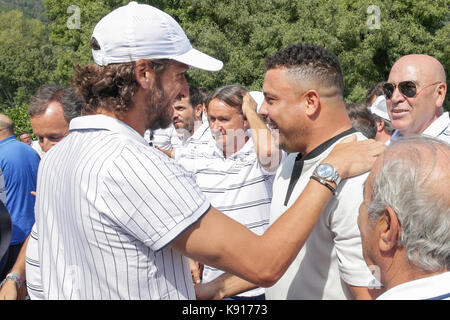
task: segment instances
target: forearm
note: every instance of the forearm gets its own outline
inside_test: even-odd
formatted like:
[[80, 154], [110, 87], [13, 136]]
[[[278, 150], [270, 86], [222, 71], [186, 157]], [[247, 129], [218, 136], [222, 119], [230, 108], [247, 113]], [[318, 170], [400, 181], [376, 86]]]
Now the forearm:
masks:
[[254, 284], [236, 276], [228, 273], [221, 274], [222, 275], [210, 282], [196, 285], [195, 288], [197, 299], [202, 300], [207, 300], [214, 299], [214, 300], [227, 298], [257, 288], [258, 286]]
[[308, 237], [318, 218], [332, 196], [331, 191], [319, 183], [312, 180], [291, 208], [287, 211], [261, 236], [256, 235], [241, 224], [222, 214], [213, 208], [195, 224], [173, 241], [172, 245], [185, 255], [203, 263], [236, 275], [259, 286], [267, 287], [273, 285], [281, 276], [296, 256]]
[[[17, 288], [17, 283], [13, 280], [7, 280], [0, 289], [0, 300], [13, 300], [20, 299], [24, 299], [26, 292], [25, 288], [23, 283], [21, 288]], [[23, 244], [16, 261], [9, 273], [14, 273], [18, 274], [24, 283], [26, 279], [26, 274], [25, 270], [26, 266], [25, 259], [26, 261], [26, 250], [28, 242], [30, 236], [29, 235]], [[25, 290], [23, 294], [19, 295], [19, 291], [22, 291]]]
[[282, 151], [276, 146], [274, 137], [273, 137], [271, 132], [262, 119], [255, 111], [248, 111], [247, 114], [247, 118], [249, 125], [256, 153], [259, 161], [262, 166], [266, 169], [270, 171], [277, 168], [281, 161]]

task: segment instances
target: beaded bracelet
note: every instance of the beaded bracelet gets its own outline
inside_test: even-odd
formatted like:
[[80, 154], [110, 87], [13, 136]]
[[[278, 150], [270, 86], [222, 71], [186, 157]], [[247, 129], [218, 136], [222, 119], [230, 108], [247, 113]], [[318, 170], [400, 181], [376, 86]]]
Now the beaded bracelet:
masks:
[[16, 282], [17, 288], [18, 289], [20, 288], [23, 283], [22, 277], [19, 274], [15, 273], [9, 273], [6, 277], [0, 284], [0, 289], [6, 281], [11, 280]]

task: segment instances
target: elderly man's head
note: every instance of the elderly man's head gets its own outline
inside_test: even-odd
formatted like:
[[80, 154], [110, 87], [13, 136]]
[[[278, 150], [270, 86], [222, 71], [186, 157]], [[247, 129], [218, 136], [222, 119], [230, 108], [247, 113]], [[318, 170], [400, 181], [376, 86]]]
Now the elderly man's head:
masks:
[[388, 82], [384, 86], [384, 92], [387, 100], [388, 112], [394, 128], [398, 130], [405, 136], [416, 134], [420, 134], [436, 119], [442, 114], [447, 88], [445, 71], [441, 63], [431, 56], [415, 54], [405, 56], [399, 59], [393, 66], [390, 73]]
[[[358, 223], [362, 236], [364, 256], [368, 265], [376, 265], [381, 269], [382, 281], [392, 281], [392, 277], [399, 276], [392, 273], [400, 266], [409, 268], [416, 272], [431, 273], [449, 269], [450, 259], [450, 199], [447, 194], [450, 189], [450, 171], [448, 167], [450, 159], [450, 145], [442, 141], [424, 136], [412, 136], [400, 140], [390, 146], [376, 162], [364, 186], [364, 200], [360, 207], [360, 212]], [[405, 275], [411, 270], [403, 270]]]

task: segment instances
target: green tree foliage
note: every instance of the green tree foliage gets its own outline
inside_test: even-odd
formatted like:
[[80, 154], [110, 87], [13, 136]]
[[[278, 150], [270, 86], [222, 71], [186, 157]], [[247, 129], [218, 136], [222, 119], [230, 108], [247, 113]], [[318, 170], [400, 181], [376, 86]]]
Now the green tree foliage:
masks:
[[[434, 56], [442, 62], [448, 74], [450, 70], [450, 54], [449, 43], [450, 33], [448, 0], [385, 0], [304, 0], [300, 1], [278, 0], [152, 0], [138, 2], [151, 4], [167, 12], [180, 22], [195, 47], [224, 61], [224, 68], [220, 72], [210, 73], [193, 69], [188, 72], [189, 80], [197, 85], [213, 89], [224, 84], [239, 83], [251, 89], [261, 89], [264, 73], [264, 58], [289, 45], [301, 42], [315, 43], [326, 47], [338, 55], [344, 72], [346, 99], [350, 102], [361, 102], [368, 88], [375, 83], [387, 79], [392, 64], [403, 55], [413, 53], [426, 53]], [[64, 80], [70, 79], [73, 63], [90, 61], [89, 38], [96, 23], [104, 14], [128, 2], [119, 0], [99, 1], [44, 0], [51, 26], [51, 39], [53, 43], [68, 49], [58, 60], [57, 76]], [[75, 30], [67, 28], [68, 8], [73, 3], [81, 9], [81, 28]], [[369, 10], [370, 5], [376, 5], [379, 11]]]
[[[442, 62], [447, 73], [450, 73], [450, 26], [448, 22], [450, 17], [449, 0], [304, 0], [300, 1], [280, 0], [139, 0], [138, 2], [151, 4], [167, 12], [180, 22], [195, 47], [224, 61], [224, 69], [214, 73], [193, 69], [188, 71], [188, 80], [194, 84], [212, 89], [225, 84], [239, 83], [250, 89], [261, 89], [264, 73], [264, 58], [289, 45], [301, 42], [315, 43], [326, 47], [337, 54], [340, 59], [344, 73], [346, 101], [361, 102], [367, 89], [375, 83], [387, 79], [392, 64], [402, 55], [413, 53], [426, 53], [434, 56]], [[92, 61], [89, 41], [95, 24], [108, 12], [129, 2], [128, 0], [43, 0], [46, 11], [50, 44], [45, 45], [45, 26], [16, 13], [7, 13], [14, 16], [2, 16], [0, 32], [0, 106], [10, 106], [22, 103], [38, 84], [46, 81], [67, 83], [73, 74], [73, 67], [77, 62], [82, 64]], [[368, 9], [374, 5], [378, 8], [379, 12]], [[450, 93], [446, 101], [449, 108]], [[10, 0], [6, 2], [22, 2], [19, 0]]]
[[[27, 132], [32, 133], [32, 129], [27, 111], [27, 105], [23, 104], [21, 106], [7, 108], [2, 112], [6, 115], [14, 122], [14, 132], [16, 136], [22, 132]], [[34, 140], [37, 137], [33, 136]]]
[[15, 10], [13, 9], [19, 10], [29, 17], [37, 19], [45, 22], [45, 8], [41, 0], [0, 0], [0, 10], [3, 11]]
[[0, 110], [9, 107], [17, 106], [28, 102], [30, 96], [40, 85], [49, 81], [54, 66], [53, 49], [48, 43], [46, 37], [44, 24], [39, 20], [28, 18], [21, 11], [14, 10], [6, 12], [0, 12]]

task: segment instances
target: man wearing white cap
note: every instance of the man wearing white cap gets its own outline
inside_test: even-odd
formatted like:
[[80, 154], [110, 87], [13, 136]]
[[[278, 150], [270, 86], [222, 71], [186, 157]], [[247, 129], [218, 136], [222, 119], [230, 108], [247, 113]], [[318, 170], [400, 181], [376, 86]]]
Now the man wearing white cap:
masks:
[[417, 134], [421, 134], [435, 137], [450, 143], [450, 120], [448, 112], [443, 112], [443, 106], [447, 90], [446, 77], [445, 71], [441, 63], [436, 59], [428, 55], [420, 54], [410, 54], [402, 57], [395, 62], [390, 72], [388, 82], [383, 85], [383, 89], [387, 104], [387, 109], [393, 126], [396, 130], [393, 135], [390, 141], [392, 142], [402, 137]]
[[380, 141], [384, 143], [390, 140], [394, 130], [391, 123], [387, 109], [386, 100], [384, 95], [377, 96], [374, 102], [368, 108], [374, 116], [376, 122], [377, 128], [377, 132], [375, 138], [376, 141]]
[[[83, 116], [70, 121], [70, 134], [55, 146], [43, 160], [39, 169], [36, 205], [36, 221], [39, 257], [34, 263], [40, 267], [39, 277], [27, 278], [29, 297], [49, 299], [194, 299], [195, 295], [188, 263], [185, 256], [230, 272], [262, 286], [271, 285], [280, 277], [294, 257], [320, 212], [333, 195], [320, 183], [312, 182], [289, 211], [262, 236], [258, 236], [214, 208], [200, 191], [191, 175], [160, 151], [149, 146], [143, 137], [145, 130], [166, 127], [172, 120], [172, 104], [178, 94], [188, 95], [185, 74], [188, 66], [214, 71], [220, 70], [223, 63], [192, 48], [184, 32], [174, 19], [156, 8], [132, 2], [109, 13], [95, 27], [91, 41], [95, 63], [77, 69], [72, 84], [85, 101]], [[340, 149], [327, 158], [339, 171], [343, 178], [366, 171], [384, 148], [374, 143], [353, 143], [342, 144]]]

